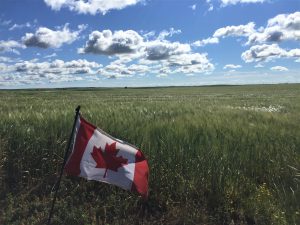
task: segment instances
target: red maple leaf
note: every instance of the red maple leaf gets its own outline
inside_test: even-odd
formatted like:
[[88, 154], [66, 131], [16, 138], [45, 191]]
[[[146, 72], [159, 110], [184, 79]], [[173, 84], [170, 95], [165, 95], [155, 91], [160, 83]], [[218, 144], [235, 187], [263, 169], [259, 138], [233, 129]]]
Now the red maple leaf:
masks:
[[106, 143], [105, 150], [103, 151], [100, 146], [99, 148], [95, 147], [95, 145], [91, 154], [96, 163], [97, 163], [96, 168], [104, 168], [106, 169], [103, 177], [105, 178], [107, 173], [107, 169], [112, 170], [117, 172], [119, 167], [121, 167], [128, 164], [128, 159], [124, 158], [121, 156], [117, 156], [119, 149], [116, 149], [116, 142], [115, 142], [111, 144], [110, 145]]

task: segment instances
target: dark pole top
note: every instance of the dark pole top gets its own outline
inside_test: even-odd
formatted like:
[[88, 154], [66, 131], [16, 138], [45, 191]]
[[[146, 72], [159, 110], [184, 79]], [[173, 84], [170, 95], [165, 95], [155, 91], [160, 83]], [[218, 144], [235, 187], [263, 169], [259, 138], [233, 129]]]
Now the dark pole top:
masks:
[[[79, 110], [80, 112], [80, 106], [79, 104], [75, 110], [75, 118], [74, 116], [75, 120], [76, 121], [77, 121], [77, 117], [78, 118], [80, 114]], [[77, 122], [75, 122], [75, 123], [76, 123]]]
[[79, 104], [75, 110], [77, 114], [78, 113], [80, 109], [80, 105]]

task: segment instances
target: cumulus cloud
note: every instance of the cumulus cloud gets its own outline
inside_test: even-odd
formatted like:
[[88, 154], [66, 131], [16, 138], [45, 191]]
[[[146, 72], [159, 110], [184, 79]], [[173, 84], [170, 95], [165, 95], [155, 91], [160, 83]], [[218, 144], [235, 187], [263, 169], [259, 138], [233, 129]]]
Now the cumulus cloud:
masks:
[[83, 78], [78, 76], [70, 75], [65, 74], [65, 75], [50, 74], [46, 74], [42, 77], [38, 75], [10, 74], [8, 74], [0, 76], [0, 86], [25, 85], [34, 85], [48, 83], [72, 82], [83, 80]]
[[220, 38], [231, 37], [243, 37], [247, 38], [246, 45], [262, 44], [271, 43], [278, 43], [282, 41], [292, 40], [293, 41], [300, 41], [300, 12], [297, 12], [289, 14], [280, 14], [268, 20], [266, 27], [255, 28], [255, 22], [250, 22], [244, 25], [230, 26], [222, 27], [216, 30], [212, 36], [206, 39], [195, 41], [192, 45], [197, 47], [201, 46], [205, 46], [207, 44], [216, 44], [220, 42]]
[[179, 55], [190, 52], [191, 50], [190, 45], [177, 42], [161, 41], [157, 40], [145, 43], [146, 47], [145, 51], [146, 55], [146, 59], [151, 60], [163, 60], [175, 55]]
[[12, 40], [5, 41], [1, 40], [0, 41], [0, 52], [12, 52], [16, 54], [20, 54], [18, 50], [15, 49], [17, 48], [25, 48], [25, 46], [16, 41]]
[[4, 63], [0, 63], [0, 73], [4, 73], [8, 71], [9, 71], [8, 68], [8, 66]]
[[112, 31], [108, 30], [103, 30], [102, 32], [98, 31], [94, 31], [89, 35], [89, 39], [86, 43], [84, 47], [78, 50], [79, 53], [90, 53], [107, 55], [124, 54], [132, 53], [137, 51], [144, 39], [136, 32], [132, 30], [128, 30], [126, 31], [120, 30], [113, 33]]
[[180, 30], [176, 30], [172, 28], [168, 31], [165, 30], [160, 33], [156, 39], [151, 41], [145, 40], [136, 31], [130, 30], [125, 31], [121, 30], [113, 32], [109, 30], [98, 31], [94, 31], [89, 35], [89, 39], [83, 48], [79, 48], [78, 51], [80, 53], [89, 53], [107, 55], [111, 56], [114, 55], [126, 55], [130, 58], [129, 54], [137, 54], [136, 57], [140, 57], [143, 55], [149, 60], [161, 60], [166, 59], [172, 55], [182, 54], [191, 51], [190, 45], [177, 42], [168, 42], [165, 38], [181, 32]]
[[133, 74], [133, 72], [128, 70], [128, 68], [123, 64], [108, 64], [104, 69], [99, 71], [99, 73], [105, 76], [112, 78], [121, 77], [125, 77], [132, 76]]
[[174, 56], [169, 59], [168, 62], [169, 67], [174, 68], [173, 73], [196, 74], [201, 73], [206, 73], [210, 72], [214, 70], [214, 66], [209, 60], [207, 57], [207, 54], [194, 53], [190, 53], [188, 54], [183, 54]]
[[224, 6], [233, 5], [245, 3], [262, 3], [268, 1], [266, 0], [221, 0], [221, 6], [226, 7]]
[[[115, 59], [114, 61], [105, 67], [100, 69], [98, 73], [107, 77], [114, 78], [145, 74], [146, 72], [151, 73], [162, 73], [166, 74], [175, 73], [181, 73], [185, 74], [210, 72], [215, 68], [207, 57], [207, 54], [193, 53], [189, 43], [172, 42], [165, 39], [181, 32], [182, 31], [171, 28], [172, 29], [162, 31], [155, 38], [154, 33], [151, 33], [152, 40], [148, 40], [148, 38], [143, 36], [132, 30], [122, 31], [122, 30], [113, 32], [109, 30], [99, 31], [94, 31], [90, 34], [89, 39], [83, 48], [78, 49], [78, 52], [85, 54], [89, 53], [107, 55]], [[136, 61], [140, 64], [131, 63]]]
[[251, 22], [247, 23], [249, 24], [243, 25], [233, 26], [229, 26], [223, 27], [218, 29], [214, 32], [213, 37], [220, 38], [220, 37], [233, 36], [248, 36], [255, 32], [255, 23]]
[[131, 64], [128, 68], [128, 70], [133, 72], [135, 74], [144, 75], [147, 71], [148, 73], [150, 69], [151, 68], [145, 65], [133, 64]]
[[159, 60], [150, 60], [146, 58], [142, 58], [139, 60], [139, 64], [135, 64], [127, 65], [122, 63], [118, 60], [114, 61], [106, 67], [102, 68], [97, 72], [102, 75], [111, 78], [130, 77], [136, 75], [143, 75], [146, 73], [151, 73], [166, 76], [169, 74], [179, 73], [186, 74], [193, 74], [206, 73], [210, 72], [214, 70], [214, 66], [209, 60], [206, 54], [195, 53], [187, 52], [188, 53], [176, 54], [172, 55]]
[[[300, 49], [296, 48], [297, 49], [286, 50], [279, 47], [278, 44], [280, 42], [290, 40], [296, 41], [300, 41], [300, 12], [296, 12], [291, 14], [280, 14], [268, 20], [267, 27], [262, 27], [256, 30], [248, 32], [244, 36], [248, 37], [248, 42], [245, 44], [251, 45], [256, 44], [246, 51], [241, 55], [242, 59], [246, 62], [256, 62], [269, 61], [273, 59], [280, 58], [285, 58], [300, 57]], [[266, 44], [268, 43], [275, 43], [273, 44]], [[238, 36], [243, 36], [242, 34]]]
[[67, 8], [72, 11], [74, 11], [81, 14], [90, 14], [94, 15], [98, 13], [105, 15], [108, 11], [113, 10], [120, 10], [129, 6], [135, 5], [138, 3], [142, 1], [143, 0], [109, 0], [111, 1], [103, 0], [87, 0], [89, 1], [83, 0], [44, 0], [44, 2], [54, 10], [59, 10], [62, 8]]
[[83, 59], [68, 61], [58, 60], [58, 59], [51, 62], [40, 62], [36, 59], [33, 60], [19, 62], [12, 65], [0, 64], [0, 85], [13, 84], [35, 84], [49, 82], [61, 82], [81, 80], [84, 79], [80, 75], [95, 75], [98, 69], [99, 69], [103, 66], [95, 62], [91, 62]]
[[288, 68], [281, 66], [273, 66], [275, 67], [271, 67], [270, 70], [274, 71], [285, 72], [283, 71], [288, 71]]
[[219, 43], [219, 39], [216, 37], [212, 37], [210, 38], [204, 39], [193, 42], [192, 45], [198, 47], [204, 46], [208, 44], [217, 44]]
[[[12, 62], [15, 60], [12, 60], [12, 59], [8, 57], [0, 56], [0, 62]], [[1, 69], [0, 68], [0, 70], [1, 70]]]
[[27, 74], [34, 75], [38, 75], [42, 76], [45, 74], [80, 74], [93, 73], [93, 68], [97, 68], [101, 67], [101, 65], [95, 62], [90, 62], [86, 60], [74, 60], [65, 62], [62, 60], [58, 60], [58, 59], [51, 62], [38, 62], [26, 61], [14, 64], [14, 68], [16, 72], [23, 72]]
[[248, 38], [247, 44], [261, 43], [274, 42], [278, 42], [286, 40], [291, 40], [300, 41], [300, 12], [296, 12], [291, 14], [280, 14], [268, 20], [266, 27], [260, 27], [259, 29], [255, 29], [255, 23], [250, 21], [247, 25], [229, 26], [223, 27], [218, 29], [214, 32], [213, 37], [218, 38], [231, 36], [240, 37], [244, 37]]
[[145, 73], [150, 71], [150, 67], [145, 65], [133, 64], [132, 64], [128, 66], [124, 64], [121, 64], [113, 62], [97, 71], [99, 72], [98, 73], [109, 78], [113, 78], [130, 77], [134, 75], [144, 75]]
[[209, 60], [207, 58], [207, 54], [193, 53], [184, 53], [186, 54], [175, 55], [169, 58], [167, 62], [168, 65], [171, 66], [185, 66], [201, 64], [209, 64]]
[[296, 49], [288, 50], [290, 51], [281, 48], [276, 44], [270, 44], [272, 45], [264, 44], [262, 45], [257, 45], [253, 46], [248, 50], [242, 53], [241, 57], [246, 63], [252, 62], [269, 61], [276, 58], [284, 58], [300, 57], [300, 49]]
[[268, 20], [267, 26], [265, 28], [261, 28], [260, 30], [249, 35], [248, 42], [248, 44], [258, 43], [273, 42], [278, 42], [286, 40], [292, 40], [299, 41], [300, 39], [300, 12], [294, 12], [296, 13], [288, 14], [280, 14]]
[[[150, 61], [154, 63], [152, 64], [147, 64], [151, 66], [151, 73], [158, 74], [159, 77], [163, 76], [164, 77], [170, 74], [181, 73], [181, 74], [192, 75], [203, 73], [208, 73], [214, 70], [214, 66], [207, 57], [206, 53], [202, 54], [189, 52], [190, 53], [185, 53], [177, 55], [173, 55], [171, 56], [167, 59], [159, 61]], [[144, 61], [140, 63], [147, 63], [147, 60]]]
[[245, 25], [232, 26], [228, 26], [217, 29], [214, 33], [213, 36], [202, 40], [195, 41], [192, 45], [198, 47], [204, 46], [208, 44], [218, 44], [219, 42], [219, 38], [224, 38], [229, 36], [233, 36], [237, 37], [240, 36], [244, 36], [246, 37], [254, 33], [255, 31], [255, 24], [252, 22], [249, 23]]
[[75, 41], [78, 37], [81, 31], [85, 29], [87, 27], [84, 25], [79, 25], [77, 31], [72, 31], [68, 28], [68, 24], [66, 24], [62, 29], [54, 30], [48, 29], [50, 28], [42, 27], [38, 28], [34, 34], [32, 33], [26, 33], [26, 34], [22, 39], [23, 43], [28, 47], [50, 48], [57, 48], [61, 47], [65, 43], [69, 44]]
[[237, 69], [243, 67], [240, 65], [228, 64], [224, 66], [223, 69]]

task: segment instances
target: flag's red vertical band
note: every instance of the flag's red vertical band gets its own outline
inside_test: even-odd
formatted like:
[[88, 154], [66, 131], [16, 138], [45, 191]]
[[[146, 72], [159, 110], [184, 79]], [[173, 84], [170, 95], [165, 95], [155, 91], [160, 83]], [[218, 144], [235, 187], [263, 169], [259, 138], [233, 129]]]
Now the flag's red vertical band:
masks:
[[132, 191], [138, 192], [138, 193], [142, 195], [142, 197], [146, 199], [148, 196], [148, 182], [149, 170], [147, 161], [141, 151], [138, 150], [135, 157], [136, 161], [135, 167], [134, 178], [132, 185]]
[[80, 175], [80, 163], [85, 150], [88, 143], [93, 134], [96, 127], [86, 121], [80, 116], [80, 125], [79, 129], [77, 133], [75, 142], [74, 149], [65, 167], [65, 170], [67, 174], [71, 175], [76, 176]]

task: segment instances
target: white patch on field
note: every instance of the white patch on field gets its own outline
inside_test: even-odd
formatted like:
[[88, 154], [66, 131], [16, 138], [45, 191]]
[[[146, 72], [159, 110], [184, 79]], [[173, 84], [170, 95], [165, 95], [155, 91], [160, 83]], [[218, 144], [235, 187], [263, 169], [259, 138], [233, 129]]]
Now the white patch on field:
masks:
[[267, 107], [265, 106], [260, 107], [258, 106], [238, 106], [236, 107], [230, 106], [227, 107], [231, 109], [236, 109], [249, 111], [264, 112], [280, 112], [282, 111], [284, 107], [279, 105], [271, 105]]

